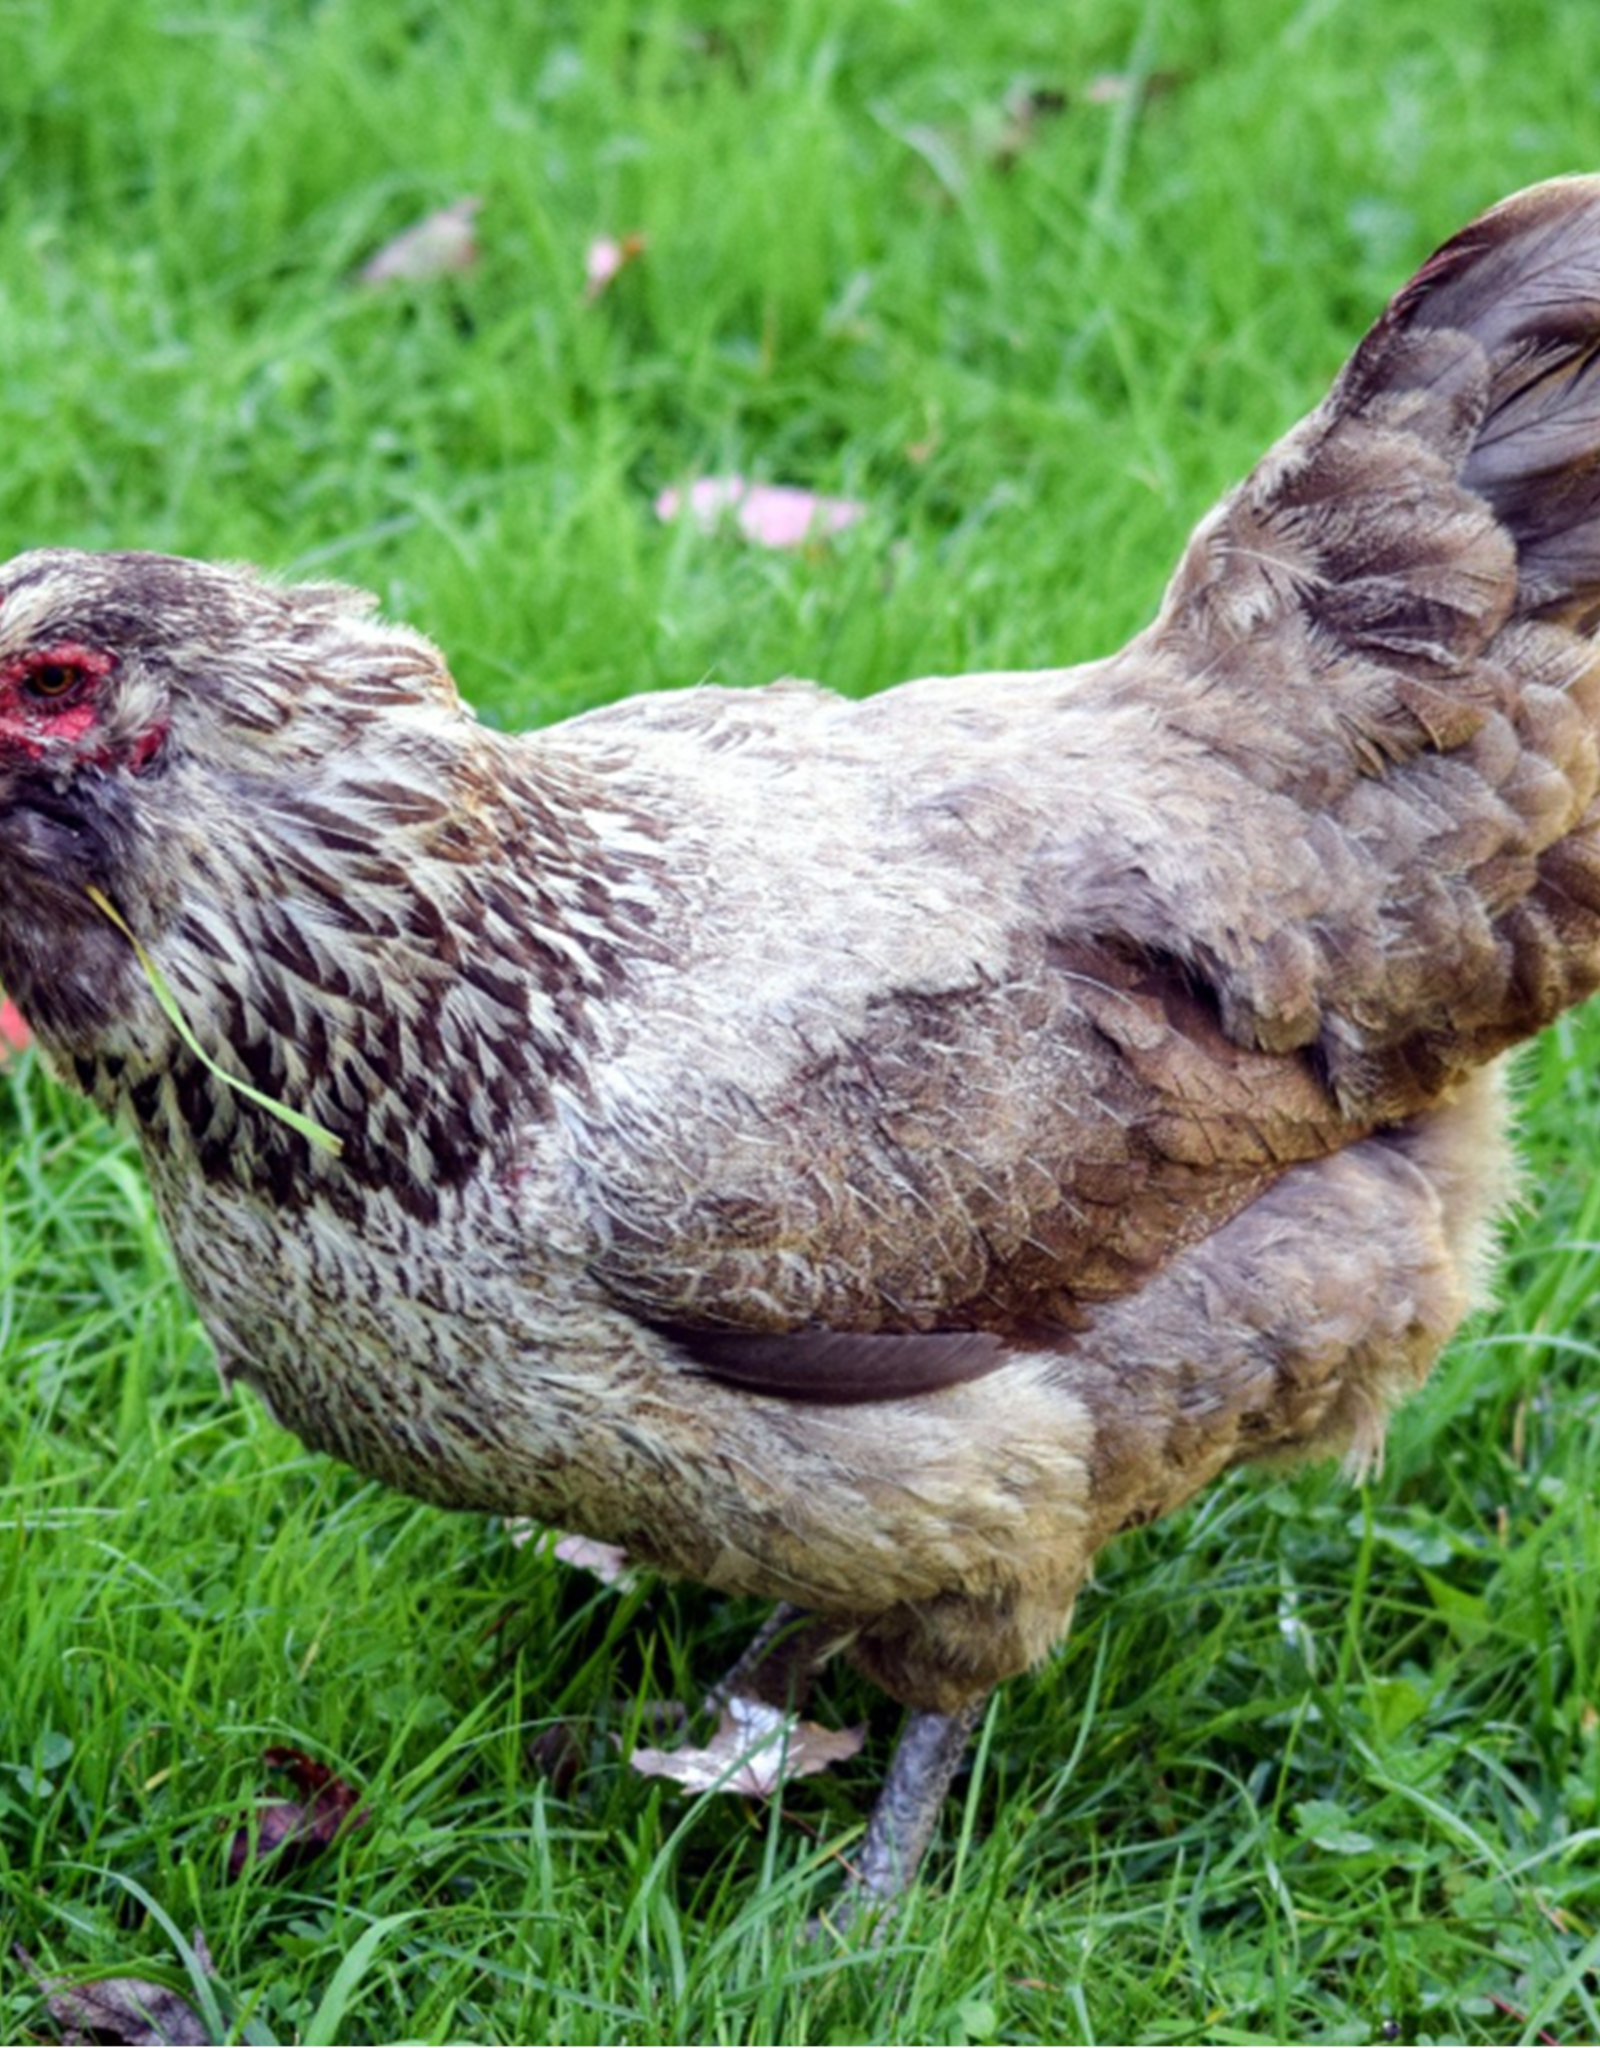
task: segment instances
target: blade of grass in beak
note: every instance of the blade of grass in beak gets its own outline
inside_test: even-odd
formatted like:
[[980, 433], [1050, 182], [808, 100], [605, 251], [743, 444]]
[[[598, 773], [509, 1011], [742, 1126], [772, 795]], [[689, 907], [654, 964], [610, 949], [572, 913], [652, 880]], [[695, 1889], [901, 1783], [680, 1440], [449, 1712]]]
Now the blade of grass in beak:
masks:
[[171, 988], [148, 952], [110, 900], [97, 886], [89, 885], [86, 892], [93, 903], [128, 939], [152, 993], [184, 1045], [216, 1078], [316, 1145], [336, 1156], [342, 1152], [342, 1141], [319, 1122], [272, 1097], [220, 1066], [201, 1046], [180, 1009]]

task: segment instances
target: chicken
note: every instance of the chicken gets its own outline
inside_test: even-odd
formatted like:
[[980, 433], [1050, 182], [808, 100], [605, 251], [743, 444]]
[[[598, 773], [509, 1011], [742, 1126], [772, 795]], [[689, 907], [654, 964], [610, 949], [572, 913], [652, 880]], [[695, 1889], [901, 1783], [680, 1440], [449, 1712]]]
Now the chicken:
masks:
[[[351, 592], [147, 554], [35, 551], [0, 569], [0, 972], [57, 1071], [136, 1132], [164, 1222], [228, 1379], [249, 1383], [305, 1442], [441, 1506], [533, 1515], [617, 1543], [656, 1567], [804, 1613], [815, 1657], [841, 1647], [911, 1715], [860, 1856], [863, 1896], [887, 1899], [912, 1876], [984, 1698], [1060, 1638], [1097, 1549], [1245, 1459], [1376, 1454], [1390, 1405], [1417, 1384], [1484, 1285], [1510, 1166], [1496, 1059], [1600, 982], [1600, 380], [1600, 179], [1524, 192], [1450, 241], [1388, 307], [1319, 408], [1199, 527], [1153, 625], [1113, 658], [1077, 669], [923, 679], [855, 703], [800, 682], [630, 699], [536, 735], [501, 737], [471, 720], [434, 648]], [[163, 983], [207, 1058], [176, 1030]]]

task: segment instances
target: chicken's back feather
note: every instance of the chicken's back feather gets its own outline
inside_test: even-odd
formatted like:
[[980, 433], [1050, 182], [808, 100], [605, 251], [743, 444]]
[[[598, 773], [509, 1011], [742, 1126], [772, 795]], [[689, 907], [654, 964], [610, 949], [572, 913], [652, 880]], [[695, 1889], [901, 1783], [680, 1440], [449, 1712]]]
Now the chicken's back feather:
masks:
[[[1152, 628], [1115, 659], [1079, 670], [927, 679], [852, 705], [803, 689], [631, 701], [566, 728], [564, 741], [631, 782], [694, 857], [673, 863], [685, 900], [678, 945], [632, 989], [572, 1118], [574, 1183], [594, 1222], [595, 1268], [619, 1298], [677, 1332], [795, 1332], [795, 1344], [705, 1344], [713, 1368], [797, 1395], [813, 1368], [833, 1399], [887, 1388], [894, 1346], [822, 1347], [807, 1332], [957, 1329], [1065, 1333], [1254, 1199], [1282, 1171], [1435, 1106], [1476, 1068], [1589, 991], [1600, 974], [1600, 810], [1595, 809], [1600, 662], [1581, 627], [1600, 587], [1600, 554], [1581, 546], [1597, 491], [1600, 421], [1586, 373], [1600, 336], [1600, 197], [1591, 181], [1565, 181], [1509, 202], [1446, 248], [1392, 304], [1319, 408], [1203, 524]], [[1006, 1354], [924, 1348], [930, 1381]]]

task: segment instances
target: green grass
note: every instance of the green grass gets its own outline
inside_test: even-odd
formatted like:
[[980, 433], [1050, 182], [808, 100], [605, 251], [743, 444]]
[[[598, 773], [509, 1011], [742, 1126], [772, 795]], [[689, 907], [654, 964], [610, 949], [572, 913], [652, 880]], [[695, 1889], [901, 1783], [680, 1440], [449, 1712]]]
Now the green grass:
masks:
[[[1101, 0], [730, 0], [372, 7], [363, 0], [0, 0], [0, 554], [45, 541], [168, 548], [353, 579], [442, 640], [466, 692], [506, 723], [535, 722], [635, 689], [806, 672], [853, 690], [940, 668], [1031, 664], [1099, 653], [1147, 618], [1189, 523], [1319, 392], [1382, 299], [1440, 236], [1508, 189], [1600, 159], [1600, 13], [1585, 0], [1219, 0], [1205, 6]], [[130, 1157], [28, 1060], [0, 1075], [0, 2035], [50, 2034], [16, 1940], [49, 1972], [150, 1974], [190, 1991], [196, 1927], [216, 1962], [204, 1995], [242, 2039], [274, 2041], [1572, 2041], [1600, 2036], [1600, 1191], [1600, 1017], [1564, 1025], [1524, 1065], [1529, 1172], [1498, 1308], [1458, 1342], [1364, 1493], [1325, 1473], [1226, 1484], [1188, 1516], [1116, 1545], [1053, 1667], [1005, 1691], [918, 1895], [880, 1953], [836, 1956], [798, 1941], [872, 1795], [895, 1717], [842, 1673], [825, 1704], [874, 1728], [859, 1764], [788, 1791], [783, 1815], [679, 1798], [618, 1764], [643, 1699], [683, 1696], [730, 1660], [754, 1618], [688, 1588], [602, 1593], [481, 1523], [416, 1508], [312, 1457], [216, 1385]], [[649, 506], [662, 485], [728, 468], [865, 498], [870, 519], [829, 548], [782, 557], [658, 525]], [[260, 1752], [287, 1741], [361, 1783], [373, 1818], [317, 1863], [225, 1881], [228, 1833], [269, 1787]], [[421, 211], [479, 192], [484, 259], [471, 275], [372, 294], [348, 282], [364, 256]], [[528, 1744], [554, 1716], [586, 1716], [584, 1768], [559, 1792], [529, 1765]], [[597, 305], [582, 302], [588, 238], [637, 229], [649, 250]], [[1010, 164], [999, 155], [1005, 96], [1020, 84], [1065, 93]]]

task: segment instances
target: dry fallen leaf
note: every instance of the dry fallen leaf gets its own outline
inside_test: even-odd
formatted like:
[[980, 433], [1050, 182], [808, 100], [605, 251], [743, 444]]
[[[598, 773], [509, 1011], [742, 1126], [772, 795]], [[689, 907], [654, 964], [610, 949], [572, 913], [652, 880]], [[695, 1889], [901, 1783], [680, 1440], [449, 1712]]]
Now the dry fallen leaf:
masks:
[[686, 514], [704, 531], [715, 532], [731, 514], [743, 537], [768, 549], [792, 548], [841, 531], [864, 517], [867, 507], [861, 502], [823, 496], [795, 486], [758, 484], [736, 475], [695, 479], [686, 490], [673, 486], [658, 495], [654, 508], [659, 519], [670, 522]]
[[644, 233], [632, 232], [619, 238], [599, 237], [590, 242], [586, 253], [585, 274], [585, 299], [592, 303], [606, 291], [621, 271], [643, 255], [648, 244]]
[[253, 1864], [272, 1864], [275, 1869], [291, 1869], [321, 1854], [343, 1831], [368, 1824], [371, 1810], [359, 1806], [360, 1793], [301, 1750], [274, 1746], [263, 1753], [264, 1764], [289, 1776], [302, 1796], [299, 1800], [276, 1802], [261, 1808], [235, 1830], [228, 1848], [227, 1875], [237, 1880]]
[[537, 1776], [547, 1781], [558, 1796], [564, 1796], [571, 1788], [589, 1756], [588, 1723], [577, 1720], [554, 1720], [528, 1742], [525, 1753], [530, 1766]]
[[1053, 87], [1018, 84], [1007, 93], [1001, 110], [999, 125], [989, 152], [1001, 168], [1010, 168], [1032, 143], [1039, 121], [1061, 115], [1069, 105], [1066, 93]]
[[1083, 99], [1091, 105], [1115, 105], [1136, 96], [1147, 102], [1171, 92], [1183, 82], [1183, 74], [1175, 70], [1157, 70], [1144, 75], [1110, 72], [1099, 74], [1089, 80], [1083, 91]]
[[637, 1748], [630, 1757], [631, 1766], [643, 1775], [672, 1778], [694, 1791], [718, 1791], [769, 1798], [789, 1779], [815, 1774], [858, 1753], [864, 1741], [865, 1727], [835, 1730], [796, 1717], [764, 1703], [736, 1696], [727, 1700], [711, 1742], [703, 1748], [686, 1746], [673, 1750]]
[[24, 1050], [31, 1041], [31, 1032], [13, 1002], [0, 996], [0, 1063], [13, 1054]]
[[477, 196], [467, 196], [429, 214], [385, 243], [360, 269], [359, 282], [371, 286], [406, 280], [426, 280], [471, 269], [480, 253], [473, 223], [484, 202]]
[[170, 1987], [135, 1977], [114, 1977], [81, 1983], [45, 1976], [19, 1944], [13, 1952], [40, 1987], [65, 2044], [106, 2044], [106, 2048], [209, 2048], [213, 2036], [192, 2006]]

